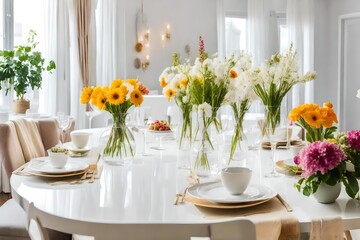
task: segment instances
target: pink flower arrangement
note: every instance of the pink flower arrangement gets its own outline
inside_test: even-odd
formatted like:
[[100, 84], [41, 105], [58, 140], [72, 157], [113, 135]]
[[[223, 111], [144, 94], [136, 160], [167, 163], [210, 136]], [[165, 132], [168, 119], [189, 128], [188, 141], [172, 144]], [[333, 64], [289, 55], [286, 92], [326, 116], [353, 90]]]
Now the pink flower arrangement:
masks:
[[360, 130], [351, 130], [353, 131], [348, 131], [346, 134], [347, 138], [346, 139], [346, 143], [347, 145], [355, 150], [360, 150]]
[[300, 151], [300, 153], [294, 158], [294, 162], [298, 165], [303, 169], [302, 177], [305, 178], [310, 177], [310, 176], [319, 172], [323, 175], [340, 165], [343, 160], [345, 156], [343, 152], [336, 144], [325, 141], [318, 141], [314, 142], [306, 148]]

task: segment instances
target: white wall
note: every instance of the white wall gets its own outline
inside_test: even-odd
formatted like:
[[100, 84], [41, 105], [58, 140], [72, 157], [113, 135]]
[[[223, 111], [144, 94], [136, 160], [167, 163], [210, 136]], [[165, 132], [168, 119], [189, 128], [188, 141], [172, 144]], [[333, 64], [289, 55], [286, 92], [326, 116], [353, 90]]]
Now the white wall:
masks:
[[[338, 79], [338, 18], [340, 15], [357, 12], [360, 12], [360, 1], [356, 0], [344, 0], [340, 1], [336, 0], [315, 0], [315, 29], [314, 33], [315, 37], [314, 50], [314, 67], [318, 74], [318, 77], [315, 81], [315, 102], [320, 104], [326, 101], [330, 101], [334, 103], [335, 107], [337, 107], [338, 95], [337, 89]], [[359, 86], [354, 86], [354, 89], [360, 88], [360, 80], [359, 82]]]
[[360, 65], [359, 58], [360, 52], [358, 52], [360, 40], [360, 35], [359, 31], [345, 26], [345, 33], [344, 46], [347, 48], [342, 52], [344, 56], [342, 63], [344, 67], [344, 74], [341, 79], [344, 87], [343, 94], [345, 98], [341, 106], [338, 93], [339, 63], [339, 54], [338, 50], [339, 46], [339, 16], [352, 13], [360, 12], [360, 1], [356, 0], [345, 0], [341, 1], [335, 0], [315, 0], [315, 29], [314, 34], [315, 38], [314, 49], [314, 67], [318, 74], [318, 78], [315, 81], [315, 102], [321, 104], [327, 100], [333, 103], [340, 122], [340, 130], [360, 129], [360, 123], [358, 120], [360, 116], [360, 100], [355, 97], [357, 88], [360, 88], [360, 82], [358, 74], [358, 70]]
[[[163, 69], [171, 65], [171, 55], [175, 52], [179, 53], [183, 59], [188, 58], [185, 51], [185, 45], [189, 44], [191, 49], [190, 56], [193, 60], [197, 55], [198, 43], [198, 39], [200, 35], [204, 38], [205, 44], [205, 51], [209, 53], [215, 53], [217, 49], [216, 7], [216, 0], [183, 0], [179, 1], [161, 0], [144, 0], [144, 12], [147, 19], [150, 30], [150, 46], [148, 50], [144, 49], [141, 53], [137, 53], [134, 48], [136, 41], [136, 33], [135, 28], [136, 15], [142, 3], [138, 0], [136, 1], [126, 1], [126, 33], [125, 31], [126, 39], [126, 78], [137, 77], [147, 85], [151, 89], [161, 89], [159, 85], [158, 78]], [[135, 69], [134, 64], [135, 58], [144, 59], [148, 53], [150, 57], [150, 65], [146, 71], [139, 69]], [[165, 30], [167, 24], [170, 24], [171, 32], [171, 39], [167, 41], [164, 49], [161, 45], [161, 35]], [[125, 66], [117, 66], [121, 68]]]

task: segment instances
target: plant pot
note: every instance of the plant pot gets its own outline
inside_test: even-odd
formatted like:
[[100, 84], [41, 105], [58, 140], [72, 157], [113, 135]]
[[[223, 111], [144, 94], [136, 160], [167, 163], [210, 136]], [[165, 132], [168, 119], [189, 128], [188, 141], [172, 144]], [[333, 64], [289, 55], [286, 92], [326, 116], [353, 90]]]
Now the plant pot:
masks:
[[24, 114], [26, 111], [26, 110], [30, 108], [30, 101], [26, 100], [17, 99], [13, 101], [13, 109], [14, 113]]
[[317, 190], [313, 195], [317, 200], [318, 202], [327, 204], [335, 202], [338, 197], [339, 197], [341, 190], [341, 184], [340, 182], [333, 186], [332, 186], [325, 183], [321, 183], [318, 188]]

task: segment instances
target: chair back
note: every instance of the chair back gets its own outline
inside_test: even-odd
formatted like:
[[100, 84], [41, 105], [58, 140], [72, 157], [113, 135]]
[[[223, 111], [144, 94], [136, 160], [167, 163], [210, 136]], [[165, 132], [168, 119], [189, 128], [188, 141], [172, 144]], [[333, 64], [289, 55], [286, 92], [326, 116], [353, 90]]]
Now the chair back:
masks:
[[53, 118], [48, 118], [46, 119], [40, 119], [38, 120], [39, 130], [42, 142], [44, 146], [44, 149], [47, 150], [59, 144], [61, 144], [60, 140], [61, 134], [61, 128], [60, 130], [59, 124], [57, 120]]
[[17, 134], [16, 128], [13, 122], [10, 121], [5, 123], [0, 123], [0, 153], [1, 151], [0, 158], [0, 163], [3, 163], [7, 176], [10, 177], [12, 172], [19, 167], [25, 164], [25, 160], [19, 140]]
[[181, 224], [135, 224], [129, 223], [119, 224], [103, 223], [87, 222], [76, 220], [67, 219], [47, 213], [38, 208], [31, 202], [28, 209], [28, 230], [33, 219], [39, 229], [42, 240], [49, 240], [45, 229], [50, 229], [69, 233], [96, 237], [95, 240], [101, 239], [102, 240], [128, 239], [137, 240], [147, 239], [166, 240], [170, 239], [175, 240], [180, 240], [189, 239], [192, 237], [209, 237], [215, 240], [249, 240], [256, 239], [255, 225], [250, 220], [241, 219], [233, 221], [217, 223], [203, 223]]

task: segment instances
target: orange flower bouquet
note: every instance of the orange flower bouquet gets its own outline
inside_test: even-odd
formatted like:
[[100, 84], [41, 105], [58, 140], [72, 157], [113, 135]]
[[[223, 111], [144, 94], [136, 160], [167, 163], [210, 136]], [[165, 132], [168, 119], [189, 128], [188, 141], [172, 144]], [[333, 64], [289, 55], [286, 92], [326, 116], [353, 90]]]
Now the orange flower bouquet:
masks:
[[338, 123], [337, 115], [335, 113], [333, 109], [333, 105], [329, 102], [325, 102], [322, 107], [316, 104], [303, 104], [291, 110], [287, 118], [295, 123], [306, 131], [306, 140], [309, 142], [321, 141], [325, 139], [329, 139], [334, 138], [333, 133], [336, 131], [337, 127], [332, 125], [334, 123]]
[[103, 160], [116, 164], [122, 165], [128, 162], [135, 154], [135, 141], [130, 131], [126, 126], [126, 122], [125, 122], [127, 114], [129, 108], [133, 106], [137, 107], [141, 105], [143, 101], [143, 95], [148, 93], [148, 88], [136, 79], [129, 79], [125, 81], [119, 79], [115, 79], [110, 86], [85, 87], [82, 92], [80, 99], [81, 104], [86, 104], [90, 103], [95, 106], [100, 110], [105, 110], [112, 114], [113, 120], [113, 125], [103, 152]]

